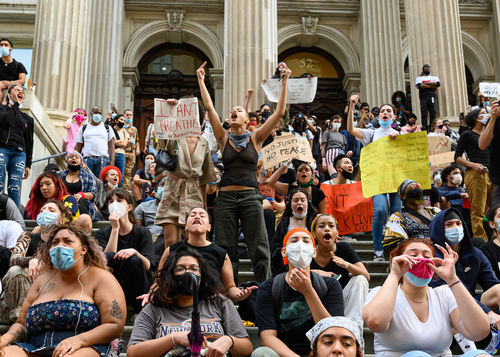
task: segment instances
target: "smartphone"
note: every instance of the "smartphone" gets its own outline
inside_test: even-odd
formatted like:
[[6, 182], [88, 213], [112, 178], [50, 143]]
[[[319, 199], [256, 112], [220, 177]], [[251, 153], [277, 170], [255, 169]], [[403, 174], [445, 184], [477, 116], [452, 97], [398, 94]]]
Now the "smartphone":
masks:
[[342, 274], [337, 274], [339, 275], [335, 274], [332, 276], [332, 277], [337, 280], [339, 280], [342, 276]]
[[275, 199], [271, 197], [267, 197], [265, 198], [269, 201], [273, 201], [274, 203]]
[[112, 102], [110, 105], [112, 111], [114, 110], [112, 109], [116, 107], [115, 103]]

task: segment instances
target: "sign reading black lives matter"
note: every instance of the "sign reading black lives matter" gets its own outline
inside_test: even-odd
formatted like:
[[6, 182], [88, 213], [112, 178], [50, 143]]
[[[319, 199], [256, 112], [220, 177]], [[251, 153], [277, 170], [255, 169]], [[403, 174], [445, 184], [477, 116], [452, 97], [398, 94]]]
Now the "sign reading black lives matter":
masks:
[[155, 98], [154, 103], [154, 114], [155, 134], [157, 139], [171, 140], [178, 139], [185, 136], [200, 136], [203, 134], [199, 123], [198, 102], [197, 98], [187, 98], [179, 100], [176, 106], [169, 105], [166, 100]]
[[309, 141], [290, 135], [283, 135], [281, 136], [276, 136], [273, 142], [266, 146], [262, 149], [264, 164], [264, 170], [273, 167], [281, 162], [288, 160], [292, 155], [294, 159], [311, 163], [315, 162], [314, 158], [313, 158], [310, 146]]

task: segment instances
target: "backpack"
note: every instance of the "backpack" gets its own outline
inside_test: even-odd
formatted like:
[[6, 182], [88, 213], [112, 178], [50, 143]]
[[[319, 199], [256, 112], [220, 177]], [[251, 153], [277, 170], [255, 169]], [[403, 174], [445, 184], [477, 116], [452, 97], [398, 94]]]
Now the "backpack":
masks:
[[[85, 124], [82, 128], [82, 150], [84, 146], [84, 133], [88, 124]], [[105, 128], [107, 131], [108, 137], [109, 139], [110, 127], [108, 124], [104, 123]]]
[[7, 194], [3, 193], [1, 193], [0, 196], [0, 220], [8, 220], [6, 208], [9, 197]]

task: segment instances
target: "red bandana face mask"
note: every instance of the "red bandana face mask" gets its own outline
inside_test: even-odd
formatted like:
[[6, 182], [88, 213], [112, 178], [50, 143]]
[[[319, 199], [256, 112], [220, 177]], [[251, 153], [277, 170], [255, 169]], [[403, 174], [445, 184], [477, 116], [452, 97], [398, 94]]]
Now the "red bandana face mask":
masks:
[[414, 258], [418, 263], [412, 266], [405, 274], [408, 279], [413, 285], [421, 287], [429, 284], [432, 279], [434, 273], [432, 269], [428, 267], [426, 263], [434, 265], [436, 264], [430, 259], [426, 258]]

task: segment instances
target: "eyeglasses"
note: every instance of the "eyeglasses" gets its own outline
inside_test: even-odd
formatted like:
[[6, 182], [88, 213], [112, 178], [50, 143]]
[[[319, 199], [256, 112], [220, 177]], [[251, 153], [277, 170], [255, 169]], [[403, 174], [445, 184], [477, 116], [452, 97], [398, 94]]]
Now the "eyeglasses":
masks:
[[177, 275], [181, 275], [189, 271], [190, 272], [194, 273], [195, 275], [199, 275], [200, 273], [200, 267], [198, 266], [185, 267], [181, 266], [176, 266], [174, 269], [174, 274]]

